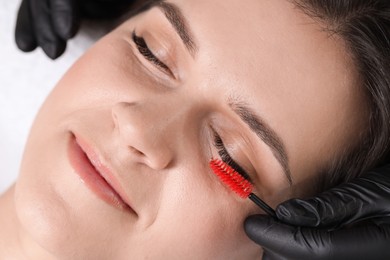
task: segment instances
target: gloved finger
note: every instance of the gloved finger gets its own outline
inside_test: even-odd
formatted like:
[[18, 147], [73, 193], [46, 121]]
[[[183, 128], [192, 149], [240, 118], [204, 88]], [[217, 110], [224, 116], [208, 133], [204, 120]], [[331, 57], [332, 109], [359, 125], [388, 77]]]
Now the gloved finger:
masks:
[[276, 209], [277, 218], [282, 221], [293, 225], [304, 226], [310, 226], [335, 227], [341, 225], [346, 225], [368, 217], [379, 217], [390, 216], [390, 166], [388, 166], [378, 169], [352, 181], [327, 191], [317, 196], [307, 200], [297, 199], [292, 199], [281, 204]]
[[71, 38], [76, 34], [79, 29], [80, 25], [79, 5], [78, 5], [76, 0], [51, 0], [51, 7], [52, 13], [51, 18], [54, 29], [58, 36], [64, 40], [67, 40]]
[[388, 246], [390, 242], [390, 226], [388, 221], [381, 224], [371, 223], [350, 228], [337, 230], [330, 232], [318, 229], [290, 226], [264, 215], [256, 215], [248, 218], [245, 222], [245, 230], [248, 236], [258, 244], [264, 247], [265, 251], [273, 252], [277, 252], [277, 255], [284, 256], [290, 259], [299, 259], [301, 260], [310, 259], [390, 259], [390, 249]]
[[66, 42], [57, 35], [51, 22], [51, 9], [49, 0], [30, 0], [31, 13], [34, 18], [34, 22], [33, 24], [37, 42], [40, 47], [41, 47], [48, 57], [55, 59], [61, 55], [64, 51], [66, 47]]
[[[300, 239], [296, 242], [294, 234], [301, 232], [299, 228], [278, 222], [270, 217], [262, 215], [255, 215], [247, 218], [244, 225], [246, 234], [256, 243], [263, 247], [265, 251], [277, 252], [281, 255], [286, 255], [293, 259], [298, 256], [305, 256], [310, 255], [313, 248], [307, 247], [307, 245], [300, 240], [301, 234], [296, 238]], [[313, 245], [317, 248], [321, 248], [321, 245]]]
[[17, 47], [21, 50], [25, 52], [29, 52], [33, 50], [37, 47], [37, 44], [32, 25], [33, 21], [31, 16], [29, 0], [23, 0], [20, 6], [18, 11], [15, 32], [15, 40]]

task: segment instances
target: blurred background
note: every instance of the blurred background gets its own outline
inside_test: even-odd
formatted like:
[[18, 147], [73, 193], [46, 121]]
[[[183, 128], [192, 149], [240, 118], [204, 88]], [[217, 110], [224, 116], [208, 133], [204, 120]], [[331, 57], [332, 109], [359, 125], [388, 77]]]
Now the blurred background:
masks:
[[67, 50], [64, 55], [54, 61], [46, 57], [41, 49], [37, 49], [30, 53], [24, 53], [18, 50], [14, 41], [14, 30], [16, 22], [17, 11], [21, 2], [20, 0], [1, 0], [0, 3], [0, 193], [4, 192], [16, 179], [24, 147], [30, 127], [39, 108], [45, 98], [56, 83], [64, 73], [79, 56], [91, 45], [108, 30], [109, 26], [88, 22], [84, 22], [80, 32], [75, 38], [68, 42]]

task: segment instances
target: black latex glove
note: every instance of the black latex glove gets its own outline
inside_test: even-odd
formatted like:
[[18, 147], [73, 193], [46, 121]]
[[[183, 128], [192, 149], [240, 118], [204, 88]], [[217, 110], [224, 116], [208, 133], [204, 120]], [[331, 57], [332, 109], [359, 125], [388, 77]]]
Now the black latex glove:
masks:
[[293, 199], [280, 204], [276, 209], [278, 220], [264, 215], [249, 216], [245, 222], [245, 231], [251, 239], [264, 248], [263, 259], [297, 259], [301, 260], [330, 259], [355, 260], [359, 259], [370, 260], [390, 259], [390, 165], [374, 171], [362, 177], [325, 192], [316, 197], [307, 200]]
[[32, 51], [39, 45], [50, 59], [55, 59], [61, 55], [65, 50], [67, 41], [75, 35], [79, 29], [82, 18], [90, 18], [105, 19], [117, 17], [128, 9], [130, 5], [135, 0], [23, 0], [20, 6], [17, 18], [15, 33], [15, 40], [19, 49], [26, 52]]

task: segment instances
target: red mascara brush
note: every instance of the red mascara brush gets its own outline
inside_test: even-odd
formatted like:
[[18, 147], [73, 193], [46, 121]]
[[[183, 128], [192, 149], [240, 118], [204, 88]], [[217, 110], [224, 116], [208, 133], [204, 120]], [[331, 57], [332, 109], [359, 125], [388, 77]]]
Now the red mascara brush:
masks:
[[276, 217], [275, 211], [268, 205], [262, 200], [252, 192], [253, 188], [253, 185], [235, 170], [224, 162], [218, 159], [211, 159], [210, 166], [213, 171], [221, 180], [225, 184], [242, 198], [248, 198], [250, 199], [268, 214], [273, 217]]

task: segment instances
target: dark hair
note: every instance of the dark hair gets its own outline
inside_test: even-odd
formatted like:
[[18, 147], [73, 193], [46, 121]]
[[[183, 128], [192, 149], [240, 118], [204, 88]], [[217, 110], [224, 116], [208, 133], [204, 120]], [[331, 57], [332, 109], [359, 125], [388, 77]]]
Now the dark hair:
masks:
[[119, 18], [116, 22], [116, 24], [117, 26], [124, 22], [125, 21], [139, 14], [149, 10], [150, 9], [155, 6], [163, 0], [134, 0], [130, 8], [121, 16]]
[[366, 95], [369, 108], [368, 124], [359, 141], [339, 158], [335, 159], [328, 165], [327, 169], [323, 169], [318, 185], [318, 192], [361, 175], [375, 166], [379, 166], [389, 160], [390, 140], [390, 0], [291, 0], [294, 5], [321, 25], [327, 32], [340, 36], [345, 42], [350, 55], [360, 75], [361, 85]]

